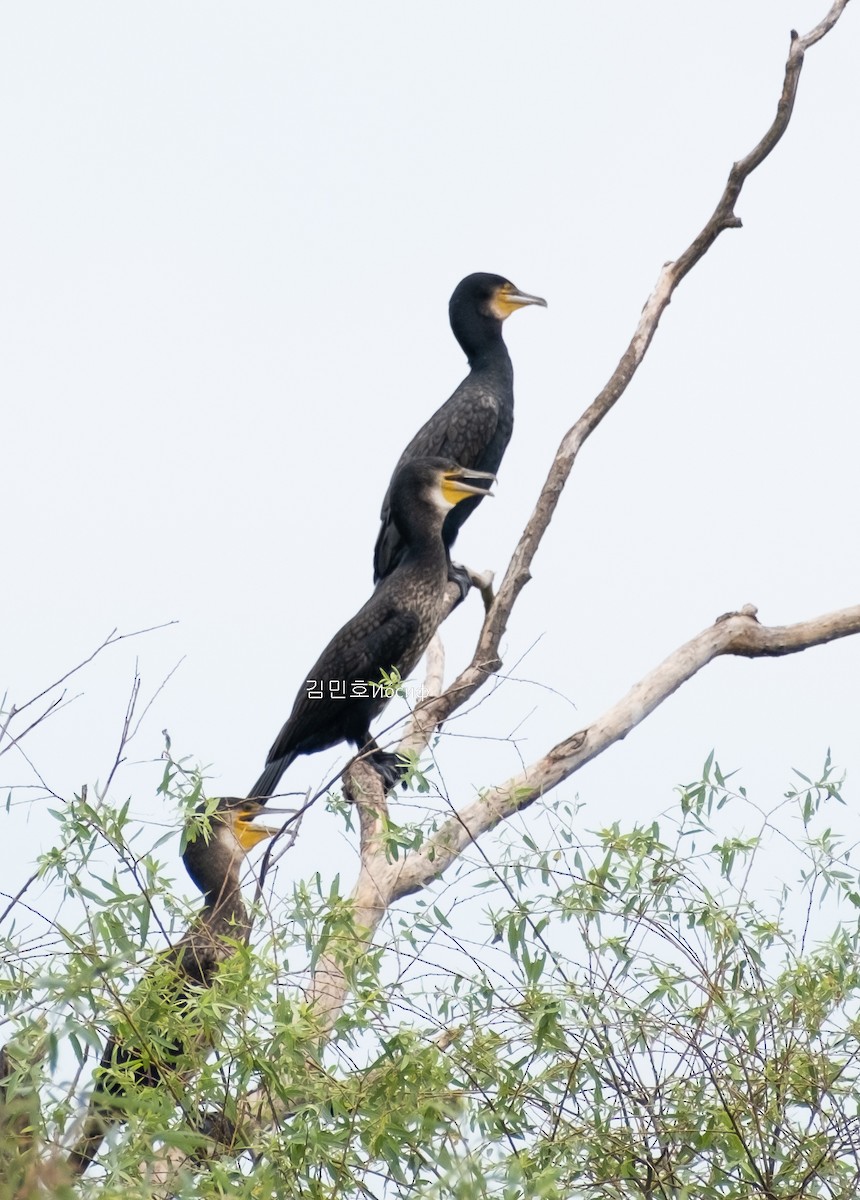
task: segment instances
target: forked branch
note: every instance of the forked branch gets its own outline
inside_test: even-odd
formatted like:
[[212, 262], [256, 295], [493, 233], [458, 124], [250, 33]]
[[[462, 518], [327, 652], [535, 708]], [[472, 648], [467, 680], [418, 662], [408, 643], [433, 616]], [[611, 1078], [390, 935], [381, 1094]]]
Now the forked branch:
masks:
[[[789, 655], [860, 632], [860, 604], [792, 625], [767, 627], [758, 624], [755, 607], [748, 605], [738, 612], [726, 614], [670, 655], [600, 717], [550, 749], [542, 758], [453, 814], [431, 838], [399, 862], [385, 863], [384, 877], [379, 868], [374, 874], [373, 886], [380, 895], [390, 896], [389, 904], [419, 890], [439, 877], [473, 840], [550, 791], [612, 745], [621, 740], [680, 687], [714, 659], [727, 654], [752, 658]], [[365, 912], [370, 903], [369, 897], [356, 895], [357, 908]]]

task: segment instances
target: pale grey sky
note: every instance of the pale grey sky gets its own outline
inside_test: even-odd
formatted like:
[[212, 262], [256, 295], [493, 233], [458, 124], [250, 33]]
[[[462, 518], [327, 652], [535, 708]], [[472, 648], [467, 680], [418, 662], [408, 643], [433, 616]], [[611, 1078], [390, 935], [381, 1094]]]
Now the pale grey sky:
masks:
[[[446, 320], [449, 293], [472, 270], [500, 272], [550, 305], [514, 315], [505, 328], [516, 371], [516, 429], [495, 490], [460, 536], [459, 557], [502, 572], [560, 438], [614, 369], [663, 261], [679, 254], [713, 209], [730, 165], [758, 140], [775, 111], [791, 26], [806, 30], [823, 16], [827, 0], [591, 5], [572, 3], [241, 5], [202, 3], [7, 5], [0, 16], [0, 204], [4, 526], [0, 691], [19, 704], [91, 652], [106, 634], [177, 620], [178, 625], [108, 650], [69, 686], [78, 698], [24, 743], [49, 787], [62, 795], [105, 778], [114, 756], [137, 659], [145, 704], [180, 658], [185, 660], [146, 715], [110, 795], [169, 821], [155, 797], [164, 727], [177, 753], [211, 765], [214, 794], [250, 787], [315, 655], [369, 594], [379, 502], [402, 446], [466, 373]], [[849, 8], [836, 30], [808, 54], [790, 132], [740, 198], [744, 230], [725, 234], [678, 292], [634, 385], [583, 452], [508, 629], [504, 661], [515, 677], [442, 741], [442, 767], [454, 801], [507, 776], [519, 763], [515, 749], [492, 740], [515, 730], [526, 762], [593, 718], [673, 648], [725, 611], [753, 601], [765, 623], [786, 623], [857, 601], [858, 366], [858, 13]], [[657, 817], [711, 749], [769, 804], [783, 792], [791, 765], [814, 773], [827, 749], [860, 779], [860, 640], [777, 662], [718, 661], [566, 789], [583, 798], [582, 827]], [[0, 759], [0, 784], [16, 786], [0, 851], [10, 891], [52, 834], [44, 794], [23, 757]], [[334, 817], [316, 813], [286, 870], [349, 870], [353, 851]], [[469, 656], [482, 616], [475, 596], [444, 627], [450, 676]], [[345, 753], [297, 761], [283, 785], [300, 789], [327, 778]]]

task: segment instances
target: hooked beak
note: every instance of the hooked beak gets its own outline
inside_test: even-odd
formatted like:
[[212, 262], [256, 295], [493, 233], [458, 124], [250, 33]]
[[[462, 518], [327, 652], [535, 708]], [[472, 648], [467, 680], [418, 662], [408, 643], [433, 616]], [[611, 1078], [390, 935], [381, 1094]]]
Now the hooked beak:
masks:
[[514, 291], [505, 296], [505, 302], [514, 309], [530, 305], [535, 305], [543, 307], [547, 307], [547, 303], [545, 299], [534, 295], [523, 293], [518, 291]]
[[253, 823], [257, 817], [264, 813], [273, 814], [288, 813], [294, 810], [266, 809], [260, 804], [257, 811], [245, 813], [238, 817], [235, 826], [235, 833], [238, 840], [243, 849], [247, 850], [267, 839], [273, 837], [280, 832], [280, 827]]
[[442, 493], [446, 500], [453, 505], [466, 497], [477, 495], [482, 497], [494, 495], [489, 489], [496, 477], [493, 473], [457, 467], [443, 473], [442, 482]]
[[514, 285], [505, 284], [497, 290], [490, 303], [490, 310], [497, 319], [503, 321], [513, 312], [525, 306], [533, 305], [547, 307], [547, 303], [543, 298], [519, 291]]

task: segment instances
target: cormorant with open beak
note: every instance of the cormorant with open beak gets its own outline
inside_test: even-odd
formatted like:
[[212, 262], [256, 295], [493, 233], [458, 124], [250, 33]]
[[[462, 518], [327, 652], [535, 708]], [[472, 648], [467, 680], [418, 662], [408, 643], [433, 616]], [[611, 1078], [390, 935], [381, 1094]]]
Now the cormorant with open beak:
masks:
[[289, 716], [269, 752], [265, 768], [248, 795], [261, 801], [273, 794], [285, 770], [297, 756], [325, 750], [344, 740], [369, 751], [388, 788], [397, 782], [396, 757], [382, 752], [371, 737], [370, 726], [390, 699], [390, 690], [377, 685], [395, 670], [404, 680], [414, 669], [447, 612], [445, 599], [449, 562], [442, 536], [443, 523], [456, 508], [486, 493], [494, 476], [486, 472], [465, 469], [449, 460], [423, 457], [405, 462], [394, 475], [389, 496], [390, 517], [398, 536], [400, 549], [397, 562], [356, 615], [334, 637], [311, 669]]
[[189, 985], [209, 988], [214, 982], [218, 968], [250, 934], [250, 923], [240, 890], [240, 874], [248, 850], [278, 830], [252, 824], [263, 808], [251, 799], [220, 798], [210, 818], [209, 831], [197, 829], [195, 839], [187, 841], [182, 858], [189, 876], [204, 898], [203, 908], [181, 940], [162, 955], [159, 964], [143, 981], [123, 1011], [131, 1014], [134, 1041], [111, 1033], [95, 1076], [95, 1087], [81, 1135], [67, 1160], [74, 1173], [82, 1175], [93, 1160], [108, 1129], [124, 1120], [133, 1087], [154, 1087], [165, 1081], [173, 1065], [188, 1048], [160, 1029], [154, 1031], [151, 1042], [140, 1044], [146, 1033], [146, 1019], [166, 1012], [169, 1018], [184, 1004], [193, 1003], [194, 991]]
[[[449, 305], [450, 327], [468, 359], [471, 370], [450, 398], [440, 407], [411, 440], [400, 457], [397, 467], [419, 457], [441, 455], [464, 467], [496, 474], [513, 430], [513, 367], [501, 333], [504, 320], [519, 308], [530, 305], [546, 306], [545, 299], [524, 293], [502, 276], [478, 272], [463, 279], [452, 294]], [[381, 525], [374, 552], [374, 581], [385, 578], [401, 561], [406, 548], [393, 514], [391, 485], [381, 507]], [[483, 498], [479, 496], [457, 506], [445, 519], [442, 534], [446, 547], [451, 548], [463, 523]], [[451, 568], [450, 578], [458, 582], [465, 597], [468, 574], [456, 566]]]

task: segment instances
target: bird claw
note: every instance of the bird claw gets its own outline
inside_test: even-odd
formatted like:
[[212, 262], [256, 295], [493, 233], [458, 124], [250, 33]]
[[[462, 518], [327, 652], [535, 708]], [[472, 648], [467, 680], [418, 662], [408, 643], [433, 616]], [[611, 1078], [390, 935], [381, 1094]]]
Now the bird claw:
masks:
[[449, 566], [448, 580], [458, 586], [460, 594], [454, 605], [455, 609], [466, 597], [473, 586], [480, 592], [486, 612], [490, 609], [494, 600], [494, 594], [492, 585], [494, 580], [494, 573], [490, 571], [477, 572], [462, 564], [451, 562]]
[[479, 591], [485, 608], [485, 612], [489, 612], [494, 602], [495, 594], [493, 589], [494, 575], [492, 571], [488, 570], [480, 573], [472, 572], [471, 577], [472, 586], [476, 587]]
[[398, 782], [406, 790], [407, 782], [403, 776], [405, 763], [403, 759], [399, 754], [377, 750], [371, 756], [369, 760], [382, 779], [386, 794], [398, 786]]
[[460, 594], [454, 605], [456, 607], [465, 600], [472, 585], [471, 573], [468, 568], [459, 563], [449, 562], [448, 580], [458, 587]]

